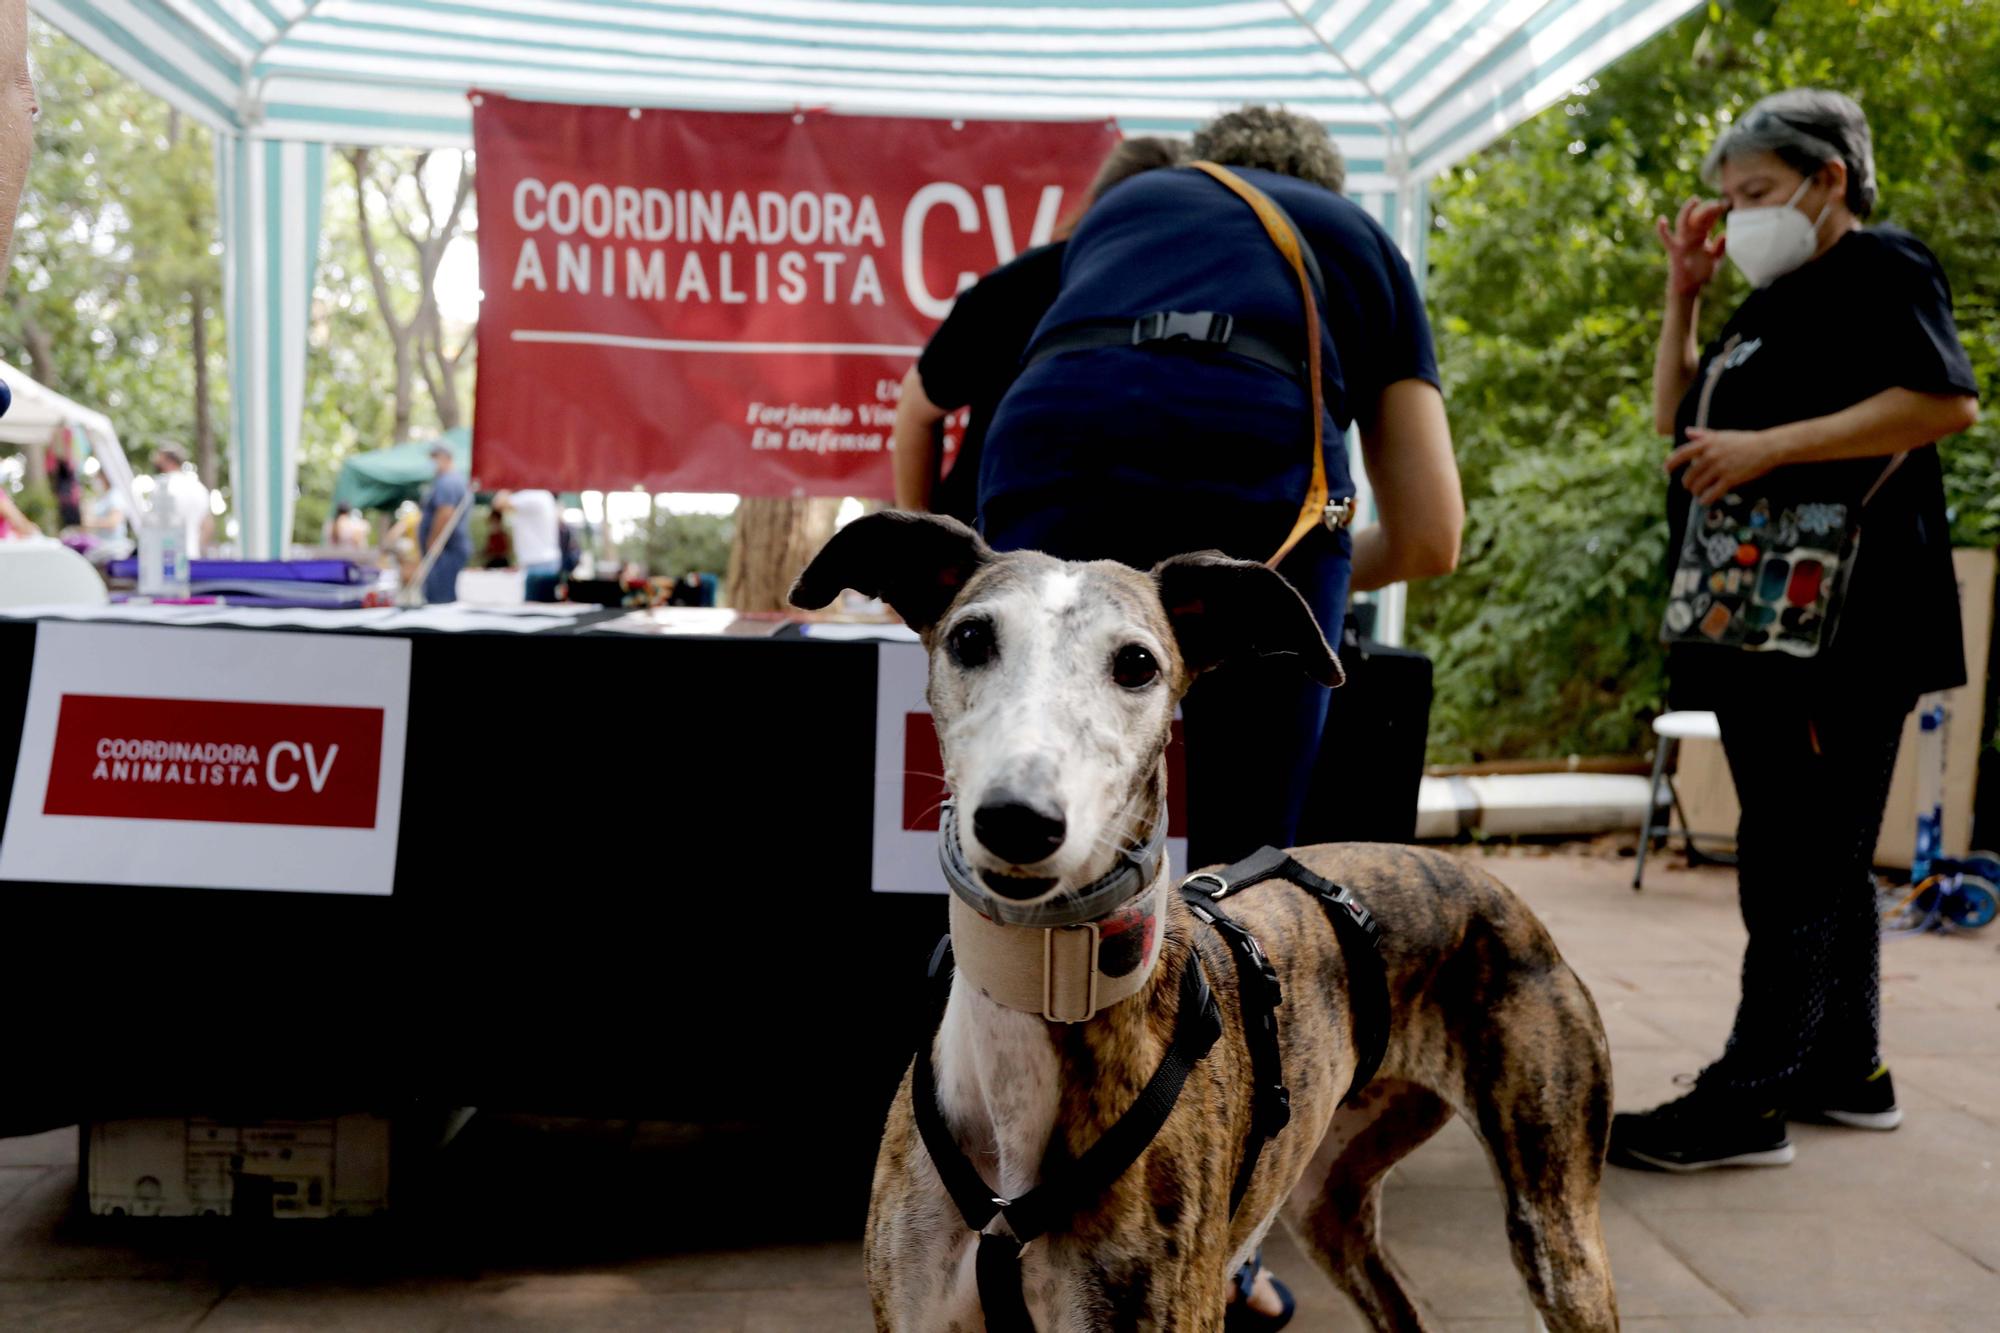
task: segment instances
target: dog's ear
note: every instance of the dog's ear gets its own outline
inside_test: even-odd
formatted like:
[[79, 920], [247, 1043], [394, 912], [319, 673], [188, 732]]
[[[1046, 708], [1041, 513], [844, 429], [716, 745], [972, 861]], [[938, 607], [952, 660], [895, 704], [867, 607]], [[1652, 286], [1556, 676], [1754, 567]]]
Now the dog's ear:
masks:
[[925, 632], [937, 622], [970, 578], [994, 553], [971, 527], [947, 517], [891, 510], [864, 515], [838, 531], [799, 575], [788, 595], [792, 605], [813, 610], [833, 603], [843, 588], [851, 588], [889, 603], [912, 629]]
[[1171, 557], [1152, 571], [1184, 662], [1191, 675], [1242, 656], [1294, 654], [1302, 671], [1323, 685], [1334, 687], [1344, 682], [1343, 669], [1304, 600], [1282, 576], [1262, 564], [1236, 560], [1212, 551]]

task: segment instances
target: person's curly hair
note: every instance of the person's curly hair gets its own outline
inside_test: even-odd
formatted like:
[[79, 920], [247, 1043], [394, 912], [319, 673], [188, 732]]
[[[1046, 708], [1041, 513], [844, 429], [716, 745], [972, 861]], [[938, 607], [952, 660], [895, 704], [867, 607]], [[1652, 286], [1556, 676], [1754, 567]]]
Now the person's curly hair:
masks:
[[1192, 142], [1193, 157], [1225, 165], [1269, 170], [1319, 185], [1339, 194], [1344, 188], [1346, 173], [1344, 158], [1321, 122], [1303, 114], [1271, 106], [1251, 105], [1219, 115], [1195, 132]]

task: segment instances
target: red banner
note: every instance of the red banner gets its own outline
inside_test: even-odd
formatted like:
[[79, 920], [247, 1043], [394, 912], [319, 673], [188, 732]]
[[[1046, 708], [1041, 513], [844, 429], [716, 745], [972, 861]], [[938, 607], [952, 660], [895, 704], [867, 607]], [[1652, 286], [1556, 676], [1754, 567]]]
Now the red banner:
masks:
[[383, 709], [67, 694], [61, 700], [43, 813], [56, 815], [368, 829], [375, 826], [384, 719]]
[[959, 289], [1042, 240], [1075, 208], [1118, 132], [1110, 123], [1014, 123], [850, 117], [810, 111], [764, 114], [672, 111], [523, 102], [488, 93], [474, 96], [481, 283], [474, 473], [481, 485], [877, 496], [892, 494], [889, 436], [900, 380]]

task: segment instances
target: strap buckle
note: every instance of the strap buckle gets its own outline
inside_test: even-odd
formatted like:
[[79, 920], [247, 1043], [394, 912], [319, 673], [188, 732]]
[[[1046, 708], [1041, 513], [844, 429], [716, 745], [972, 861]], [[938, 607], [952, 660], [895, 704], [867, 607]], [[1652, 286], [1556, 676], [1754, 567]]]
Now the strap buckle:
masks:
[[1324, 507], [1323, 522], [1328, 531], [1340, 531], [1350, 526], [1356, 516], [1356, 502], [1352, 496], [1329, 500]]
[[[1192, 874], [1184, 879], [1181, 886], [1184, 890], [1192, 890], [1212, 900], [1219, 900], [1227, 895], [1231, 889], [1231, 884], [1218, 873], [1204, 871]], [[1213, 888], [1202, 887], [1197, 881], [1206, 881], [1214, 886]]]
[[1227, 346], [1233, 331], [1233, 316], [1216, 312], [1186, 312], [1164, 311], [1141, 316], [1133, 322], [1132, 345], [1138, 346], [1153, 342], [1192, 342]]
[[1329, 895], [1330, 901], [1343, 909], [1364, 932], [1372, 943], [1379, 947], [1381, 927], [1369, 909], [1359, 902], [1347, 887], [1341, 886], [1336, 894]]
[[[1086, 1021], [1096, 1013], [1098, 1006], [1100, 974], [1098, 968], [1100, 936], [1099, 924], [1093, 921], [1070, 926], [1050, 928], [1044, 930], [1043, 987], [1043, 1018], [1051, 1023], [1074, 1023]], [[1081, 1013], [1057, 1013], [1056, 1008], [1057, 936], [1081, 942], [1087, 951], [1082, 961], [1087, 978]], [[1068, 970], [1072, 974], [1077, 963], [1071, 957]]]

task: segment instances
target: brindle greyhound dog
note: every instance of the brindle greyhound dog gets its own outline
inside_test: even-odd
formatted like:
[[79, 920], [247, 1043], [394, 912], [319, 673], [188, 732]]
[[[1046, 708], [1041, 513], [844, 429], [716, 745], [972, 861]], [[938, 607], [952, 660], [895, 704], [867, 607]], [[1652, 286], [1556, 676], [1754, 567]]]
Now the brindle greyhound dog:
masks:
[[[1110, 1187], [1020, 1255], [1020, 1286], [1036, 1330], [1221, 1329], [1232, 1277], [1279, 1217], [1377, 1329], [1414, 1330], [1425, 1324], [1381, 1247], [1379, 1201], [1388, 1168], [1460, 1114], [1486, 1143], [1505, 1191], [1507, 1236], [1530, 1296], [1550, 1330], [1613, 1330], [1618, 1316], [1598, 1212], [1611, 1094], [1608, 1049], [1592, 999], [1528, 908], [1491, 876], [1453, 856], [1411, 847], [1352, 844], [1298, 849], [1304, 867], [1351, 890], [1379, 921], [1391, 1016], [1379, 1075], [1343, 1102], [1357, 1058], [1346, 958], [1320, 902], [1301, 887], [1270, 880], [1219, 903], [1264, 946], [1281, 981], [1280, 1045], [1293, 1116], [1264, 1150], [1233, 1217], [1228, 1196], [1251, 1134], [1252, 1067], [1232, 954], [1167, 886], [1165, 865], [1088, 933], [1127, 940], [1123, 999], [1074, 989], [1055, 1002], [1048, 973], [1013, 985], [1009, 940], [1047, 967], [1050, 930], [994, 924], [951, 899], [958, 967], [930, 1053], [942, 1123], [997, 1200], [1014, 1199], [1074, 1163], [1133, 1104], [1174, 1038], [1184, 971], [1197, 963], [1219, 1002], [1224, 1035], [1195, 1065], [1159, 1134]], [[950, 827], [975, 880], [1023, 911], [1061, 904], [1149, 840], [1165, 819], [1165, 749], [1174, 707], [1197, 675], [1244, 654], [1293, 654], [1306, 672], [1332, 685], [1340, 668], [1302, 599], [1273, 571], [1212, 553], [1175, 557], [1148, 573], [1114, 563], [1068, 563], [1035, 553], [994, 554], [971, 529], [950, 520], [885, 512], [851, 522], [813, 559], [790, 594], [797, 606], [824, 607], [846, 586], [884, 598], [921, 634], [930, 660], [928, 695], [955, 804]], [[891, 1107], [874, 1177], [864, 1256], [877, 1325], [911, 1333], [981, 1330], [975, 1242], [920, 1136], [907, 1075]], [[1050, 1006], [1098, 1011], [1086, 1021], [1050, 1022]], [[1353, 755], [1353, 781], [1367, 782], [1367, 755]]]

